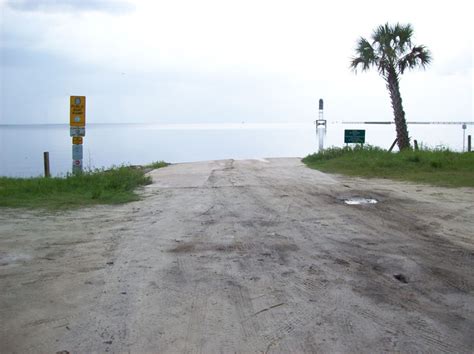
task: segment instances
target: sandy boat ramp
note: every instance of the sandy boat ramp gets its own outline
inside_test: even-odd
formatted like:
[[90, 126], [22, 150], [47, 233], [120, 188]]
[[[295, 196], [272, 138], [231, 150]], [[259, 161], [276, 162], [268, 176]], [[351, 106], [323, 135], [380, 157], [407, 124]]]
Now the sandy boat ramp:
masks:
[[[154, 182], [139, 192], [144, 195], [141, 201], [119, 206], [104, 206], [57, 212], [0, 209], [0, 352], [124, 352], [197, 353], [408, 352], [472, 353], [474, 349], [474, 189], [449, 189], [383, 180], [367, 180], [326, 174], [306, 168], [297, 158], [260, 160], [227, 160], [173, 165], [150, 173]], [[344, 201], [359, 198], [376, 199], [376, 204], [348, 205]]]

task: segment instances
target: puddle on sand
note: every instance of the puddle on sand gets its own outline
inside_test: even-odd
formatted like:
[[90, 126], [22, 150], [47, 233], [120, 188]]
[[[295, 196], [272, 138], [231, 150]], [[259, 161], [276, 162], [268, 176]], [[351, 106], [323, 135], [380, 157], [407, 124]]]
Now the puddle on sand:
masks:
[[344, 203], [350, 205], [359, 205], [372, 204], [376, 204], [377, 202], [377, 200], [372, 198], [366, 198], [354, 197], [356, 198], [352, 198], [346, 199], [345, 198]]

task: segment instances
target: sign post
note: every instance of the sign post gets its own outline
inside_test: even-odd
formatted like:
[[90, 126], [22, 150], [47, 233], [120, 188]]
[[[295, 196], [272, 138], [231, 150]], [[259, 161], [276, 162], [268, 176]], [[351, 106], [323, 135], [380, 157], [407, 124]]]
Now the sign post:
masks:
[[85, 126], [86, 122], [85, 118], [86, 114], [86, 96], [70, 96], [70, 135], [72, 138], [72, 156], [73, 162], [72, 166], [73, 174], [78, 174], [82, 173], [83, 169], [83, 138], [85, 135]]

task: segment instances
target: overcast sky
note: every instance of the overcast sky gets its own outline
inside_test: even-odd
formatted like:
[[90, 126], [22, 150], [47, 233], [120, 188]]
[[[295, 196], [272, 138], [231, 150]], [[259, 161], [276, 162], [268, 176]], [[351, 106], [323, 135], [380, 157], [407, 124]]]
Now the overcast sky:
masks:
[[383, 79], [375, 72], [354, 74], [348, 67], [359, 36], [369, 37], [375, 27], [386, 22], [412, 23], [415, 31], [414, 43], [427, 45], [435, 59], [429, 69], [405, 73], [401, 80], [401, 91], [408, 120], [473, 121], [473, 80], [472, 13], [470, 1], [416, 1], [412, 0], [384, 1], [361, 0], [357, 1], [239, 0], [160, 1], [66, 0], [0, 0], [0, 124], [69, 123], [69, 95], [87, 95], [87, 121], [91, 123], [155, 122], [159, 123], [312, 122], [317, 116], [317, 100], [324, 97], [326, 118], [333, 121], [364, 120], [392, 120], [389, 97]]

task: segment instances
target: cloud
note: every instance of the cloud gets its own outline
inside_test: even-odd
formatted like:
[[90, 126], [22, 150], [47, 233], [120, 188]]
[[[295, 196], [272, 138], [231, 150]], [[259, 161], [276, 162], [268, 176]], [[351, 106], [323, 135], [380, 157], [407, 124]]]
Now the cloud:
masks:
[[37, 0], [8, 0], [7, 5], [12, 9], [17, 11], [26, 12], [60, 13], [88, 12], [92, 11], [113, 14], [121, 14], [131, 12], [135, 10], [135, 6], [127, 1], [119, 0]]
[[[310, 121], [315, 119], [317, 99], [322, 96], [326, 101], [328, 120], [361, 120], [391, 117], [389, 97], [384, 84], [375, 71], [355, 76], [348, 68], [357, 37], [368, 35], [375, 26], [385, 22], [413, 22], [417, 36], [416, 43], [425, 43], [433, 53], [434, 63], [427, 71], [413, 72], [403, 76], [402, 93], [410, 117], [445, 120], [450, 116], [463, 117], [472, 114], [472, 45], [464, 26], [468, 26], [468, 12], [451, 9], [451, 17], [441, 5], [436, 11], [456, 20], [445, 26], [439, 27], [439, 17], [417, 4], [407, 17], [401, 9], [387, 18], [360, 10], [360, 4], [350, 6], [343, 11], [331, 2], [321, 5], [309, 0], [291, 2], [242, 0], [230, 3], [219, 0], [176, 0], [172, 1], [124, 0], [0, 0], [0, 85], [0, 120], [61, 122], [66, 113], [68, 94], [84, 94], [90, 98], [92, 115], [98, 122], [139, 121], [181, 122], [254, 121]], [[22, 104], [25, 96], [31, 97], [31, 104]], [[454, 115], [450, 107], [462, 107]], [[38, 113], [49, 111], [49, 119]], [[408, 7], [408, 0], [399, 0]]]

